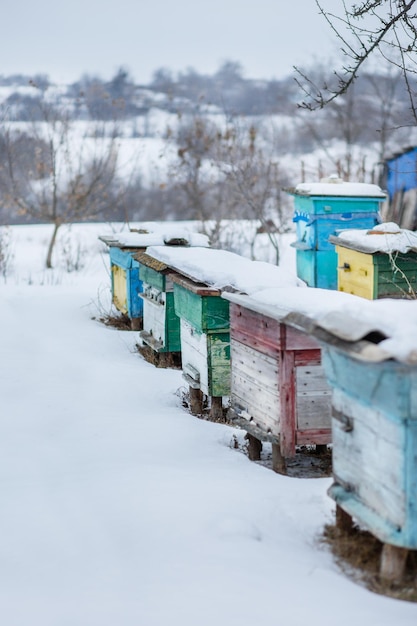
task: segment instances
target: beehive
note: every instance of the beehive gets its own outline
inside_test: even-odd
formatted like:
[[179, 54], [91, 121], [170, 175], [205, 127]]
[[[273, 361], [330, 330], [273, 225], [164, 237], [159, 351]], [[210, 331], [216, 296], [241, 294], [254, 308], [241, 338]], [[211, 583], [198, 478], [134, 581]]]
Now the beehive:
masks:
[[232, 369], [230, 405], [230, 417], [257, 439], [270, 442], [279, 449], [278, 464], [282, 464], [282, 458], [292, 458], [295, 454], [297, 445], [325, 445], [331, 442], [331, 392], [321, 365], [321, 349], [315, 338], [283, 322], [284, 314], [276, 307], [264, 304], [244, 295], [226, 293], [222, 296], [230, 301], [231, 362]]
[[172, 279], [174, 272], [165, 264], [155, 259], [143, 251], [135, 256], [140, 265], [139, 274], [143, 284], [143, 290], [141, 294], [143, 301], [143, 329], [140, 333], [141, 340], [156, 353], [179, 353], [181, 348], [180, 339], [180, 321], [175, 312], [174, 305], [173, 283]]
[[386, 196], [377, 185], [358, 183], [347, 183], [336, 177], [331, 177], [318, 183], [303, 183], [288, 191], [294, 198], [294, 221], [296, 225], [296, 241], [292, 244], [296, 249], [297, 275], [310, 286], [337, 290], [337, 257], [334, 247], [329, 241], [330, 235], [335, 235], [341, 230], [349, 228], [371, 228], [380, 221], [380, 206]]
[[173, 278], [174, 286], [175, 313], [181, 318], [181, 341], [182, 363], [184, 377], [190, 386], [199, 389], [210, 398], [230, 395], [230, 343], [229, 320], [229, 303], [221, 297], [221, 291], [217, 289], [178, 274]]
[[146, 245], [140, 246], [127, 244], [120, 241], [117, 237], [102, 236], [98, 238], [105, 243], [109, 249], [111, 280], [111, 284], [112, 302], [117, 310], [129, 317], [131, 321], [132, 328], [137, 330], [142, 327], [143, 307], [142, 301], [139, 295], [142, 289], [142, 285], [139, 275], [139, 263], [134, 259], [134, 255], [145, 249]]
[[[386, 234], [386, 230], [354, 231], [343, 232], [337, 237], [331, 237], [330, 241], [336, 246], [337, 262], [338, 290], [357, 295], [369, 299], [414, 297], [417, 289], [417, 251], [417, 238], [415, 233], [397, 228], [396, 234]], [[380, 228], [390, 226], [384, 223]]]
[[351, 528], [353, 520], [383, 543], [380, 573], [383, 578], [400, 580], [404, 569], [407, 550], [417, 550], [417, 305], [415, 301], [381, 300], [368, 301], [361, 298], [338, 292], [341, 297], [337, 310], [332, 310], [332, 303], [319, 309], [315, 320], [305, 319], [312, 315], [307, 302], [303, 309], [308, 313], [296, 317], [297, 327], [303, 326], [319, 339], [322, 346], [322, 359], [324, 370], [332, 392], [333, 483], [328, 492], [337, 504], [336, 519], [340, 528]]

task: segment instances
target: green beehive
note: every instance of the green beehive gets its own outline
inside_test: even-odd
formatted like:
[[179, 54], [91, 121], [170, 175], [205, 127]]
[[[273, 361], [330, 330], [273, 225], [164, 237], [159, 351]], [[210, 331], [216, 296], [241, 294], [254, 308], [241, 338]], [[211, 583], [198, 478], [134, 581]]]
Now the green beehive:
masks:
[[135, 257], [140, 265], [139, 274], [143, 284], [143, 291], [141, 295], [143, 302], [143, 329], [140, 333], [141, 340], [156, 353], [177, 353], [181, 351], [179, 318], [176, 314], [174, 307], [173, 279], [174, 273], [166, 264], [155, 259], [146, 253], [140, 253]]
[[229, 304], [226, 300], [222, 299], [220, 290], [192, 280], [177, 273], [173, 278], [174, 290], [175, 311], [181, 320], [181, 344], [183, 375], [191, 387], [200, 389], [206, 396], [217, 397], [227, 396], [230, 391], [230, 340], [229, 317]]

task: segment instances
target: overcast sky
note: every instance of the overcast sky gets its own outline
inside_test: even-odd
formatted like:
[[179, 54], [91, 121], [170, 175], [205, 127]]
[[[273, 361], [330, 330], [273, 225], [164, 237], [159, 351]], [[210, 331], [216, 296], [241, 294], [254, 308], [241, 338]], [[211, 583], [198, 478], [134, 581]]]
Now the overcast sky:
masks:
[[[240, 61], [247, 78], [280, 78], [291, 74], [293, 65], [305, 65], [314, 60], [328, 60], [339, 55], [336, 44], [323, 17], [319, 15], [315, 0], [183, 0], [73, 0], [63, 3], [58, 0], [14, 0], [3, 7], [3, 25], [0, 41], [1, 75], [46, 73], [57, 82], [75, 81], [84, 73], [98, 75], [104, 79], [110, 79], [121, 66], [126, 67], [137, 82], [148, 84], [156, 68], [167, 67], [176, 72], [192, 67], [201, 73], [214, 73], [225, 60]], [[342, 0], [333, 0], [333, 6], [340, 5]]]

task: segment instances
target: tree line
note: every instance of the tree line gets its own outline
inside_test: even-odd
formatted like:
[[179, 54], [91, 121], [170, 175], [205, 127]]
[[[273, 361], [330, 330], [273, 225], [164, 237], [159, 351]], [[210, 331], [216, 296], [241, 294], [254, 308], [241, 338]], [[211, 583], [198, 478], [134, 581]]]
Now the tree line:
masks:
[[[26, 87], [12, 92], [3, 102], [0, 113], [0, 219], [2, 223], [49, 222], [54, 226], [46, 264], [51, 266], [54, 241], [60, 224], [86, 220], [115, 221], [178, 219], [197, 219], [217, 224], [224, 218], [258, 219], [261, 229], [272, 237], [290, 227], [289, 199], [282, 189], [308, 177], [316, 179], [329, 173], [318, 158], [314, 171], [305, 167], [306, 157], [320, 149], [330, 167], [346, 180], [378, 181], [379, 166], [389, 154], [409, 139], [408, 125], [413, 125], [413, 109], [410, 105], [410, 91], [416, 87], [414, 76], [409, 73], [405, 84], [402, 68], [391, 64], [380, 64], [377, 70], [356, 72], [353, 80], [334, 97], [320, 100], [318, 84], [336, 92], [335, 74], [329, 71], [329, 65], [316, 64], [282, 80], [260, 81], [246, 78], [239, 62], [227, 61], [210, 77], [191, 69], [175, 74], [165, 67], [156, 70], [149, 85], [137, 85], [126, 69], [120, 68], [109, 82], [87, 74], [71, 85], [58, 89], [43, 74], [32, 78], [22, 76], [0, 77], [0, 85]], [[135, 128], [135, 120], [145, 121], [156, 107], [174, 116], [175, 124], [168, 123], [161, 137], [170, 155], [166, 171], [152, 181], [144, 180], [141, 170], [133, 167], [128, 177], [121, 170], [119, 150], [127, 128]], [[141, 131], [129, 131], [138, 144], [147, 134], [145, 122]], [[372, 163], [366, 162], [371, 146], [374, 154]], [[294, 160], [298, 162], [297, 181], [294, 176]]]

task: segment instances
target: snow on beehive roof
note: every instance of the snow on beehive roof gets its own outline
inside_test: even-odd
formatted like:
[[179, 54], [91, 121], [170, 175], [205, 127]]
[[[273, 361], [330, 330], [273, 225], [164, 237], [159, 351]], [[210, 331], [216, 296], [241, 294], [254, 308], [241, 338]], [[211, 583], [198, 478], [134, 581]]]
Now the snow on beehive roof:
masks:
[[172, 242], [178, 245], [191, 246], [201, 246], [199, 247], [209, 246], [209, 240], [207, 236], [203, 234], [194, 232], [180, 227], [164, 227], [150, 232], [148, 231], [134, 230], [127, 232], [122, 232], [111, 236], [99, 237], [110, 246], [115, 246], [137, 248], [145, 248], [149, 246], [169, 245]]
[[[311, 333], [321, 339], [320, 330], [324, 331], [345, 346], [350, 344], [353, 353], [357, 358], [375, 362], [391, 359], [417, 366], [417, 299], [403, 300], [393, 299], [369, 300], [347, 293], [316, 288], [299, 289], [289, 288], [259, 290], [249, 298], [236, 294], [224, 294], [225, 298], [281, 320], [283, 322]], [[372, 333], [377, 333], [382, 340], [377, 344], [365, 339]]]
[[178, 248], [166, 246], [152, 246], [147, 249], [147, 254], [165, 263], [172, 268], [196, 281], [221, 289], [229, 288], [246, 293], [250, 293], [270, 287], [304, 286], [304, 283], [293, 274], [277, 266], [265, 262], [253, 261], [240, 255], [227, 251], [208, 248]]
[[308, 182], [300, 183], [290, 192], [294, 195], [313, 196], [329, 196], [352, 197], [372, 197], [385, 199], [386, 194], [378, 185], [365, 183], [353, 182], [346, 182], [336, 176], [333, 175], [329, 177], [321, 179], [320, 182]]
[[405, 254], [410, 251], [417, 251], [417, 233], [406, 229], [402, 229], [396, 224], [392, 222], [386, 222], [378, 225], [369, 230], [353, 229], [340, 232], [337, 237], [333, 236], [331, 238], [332, 243], [363, 252], [368, 253], [374, 253], [379, 252], [388, 254], [397, 252]]

